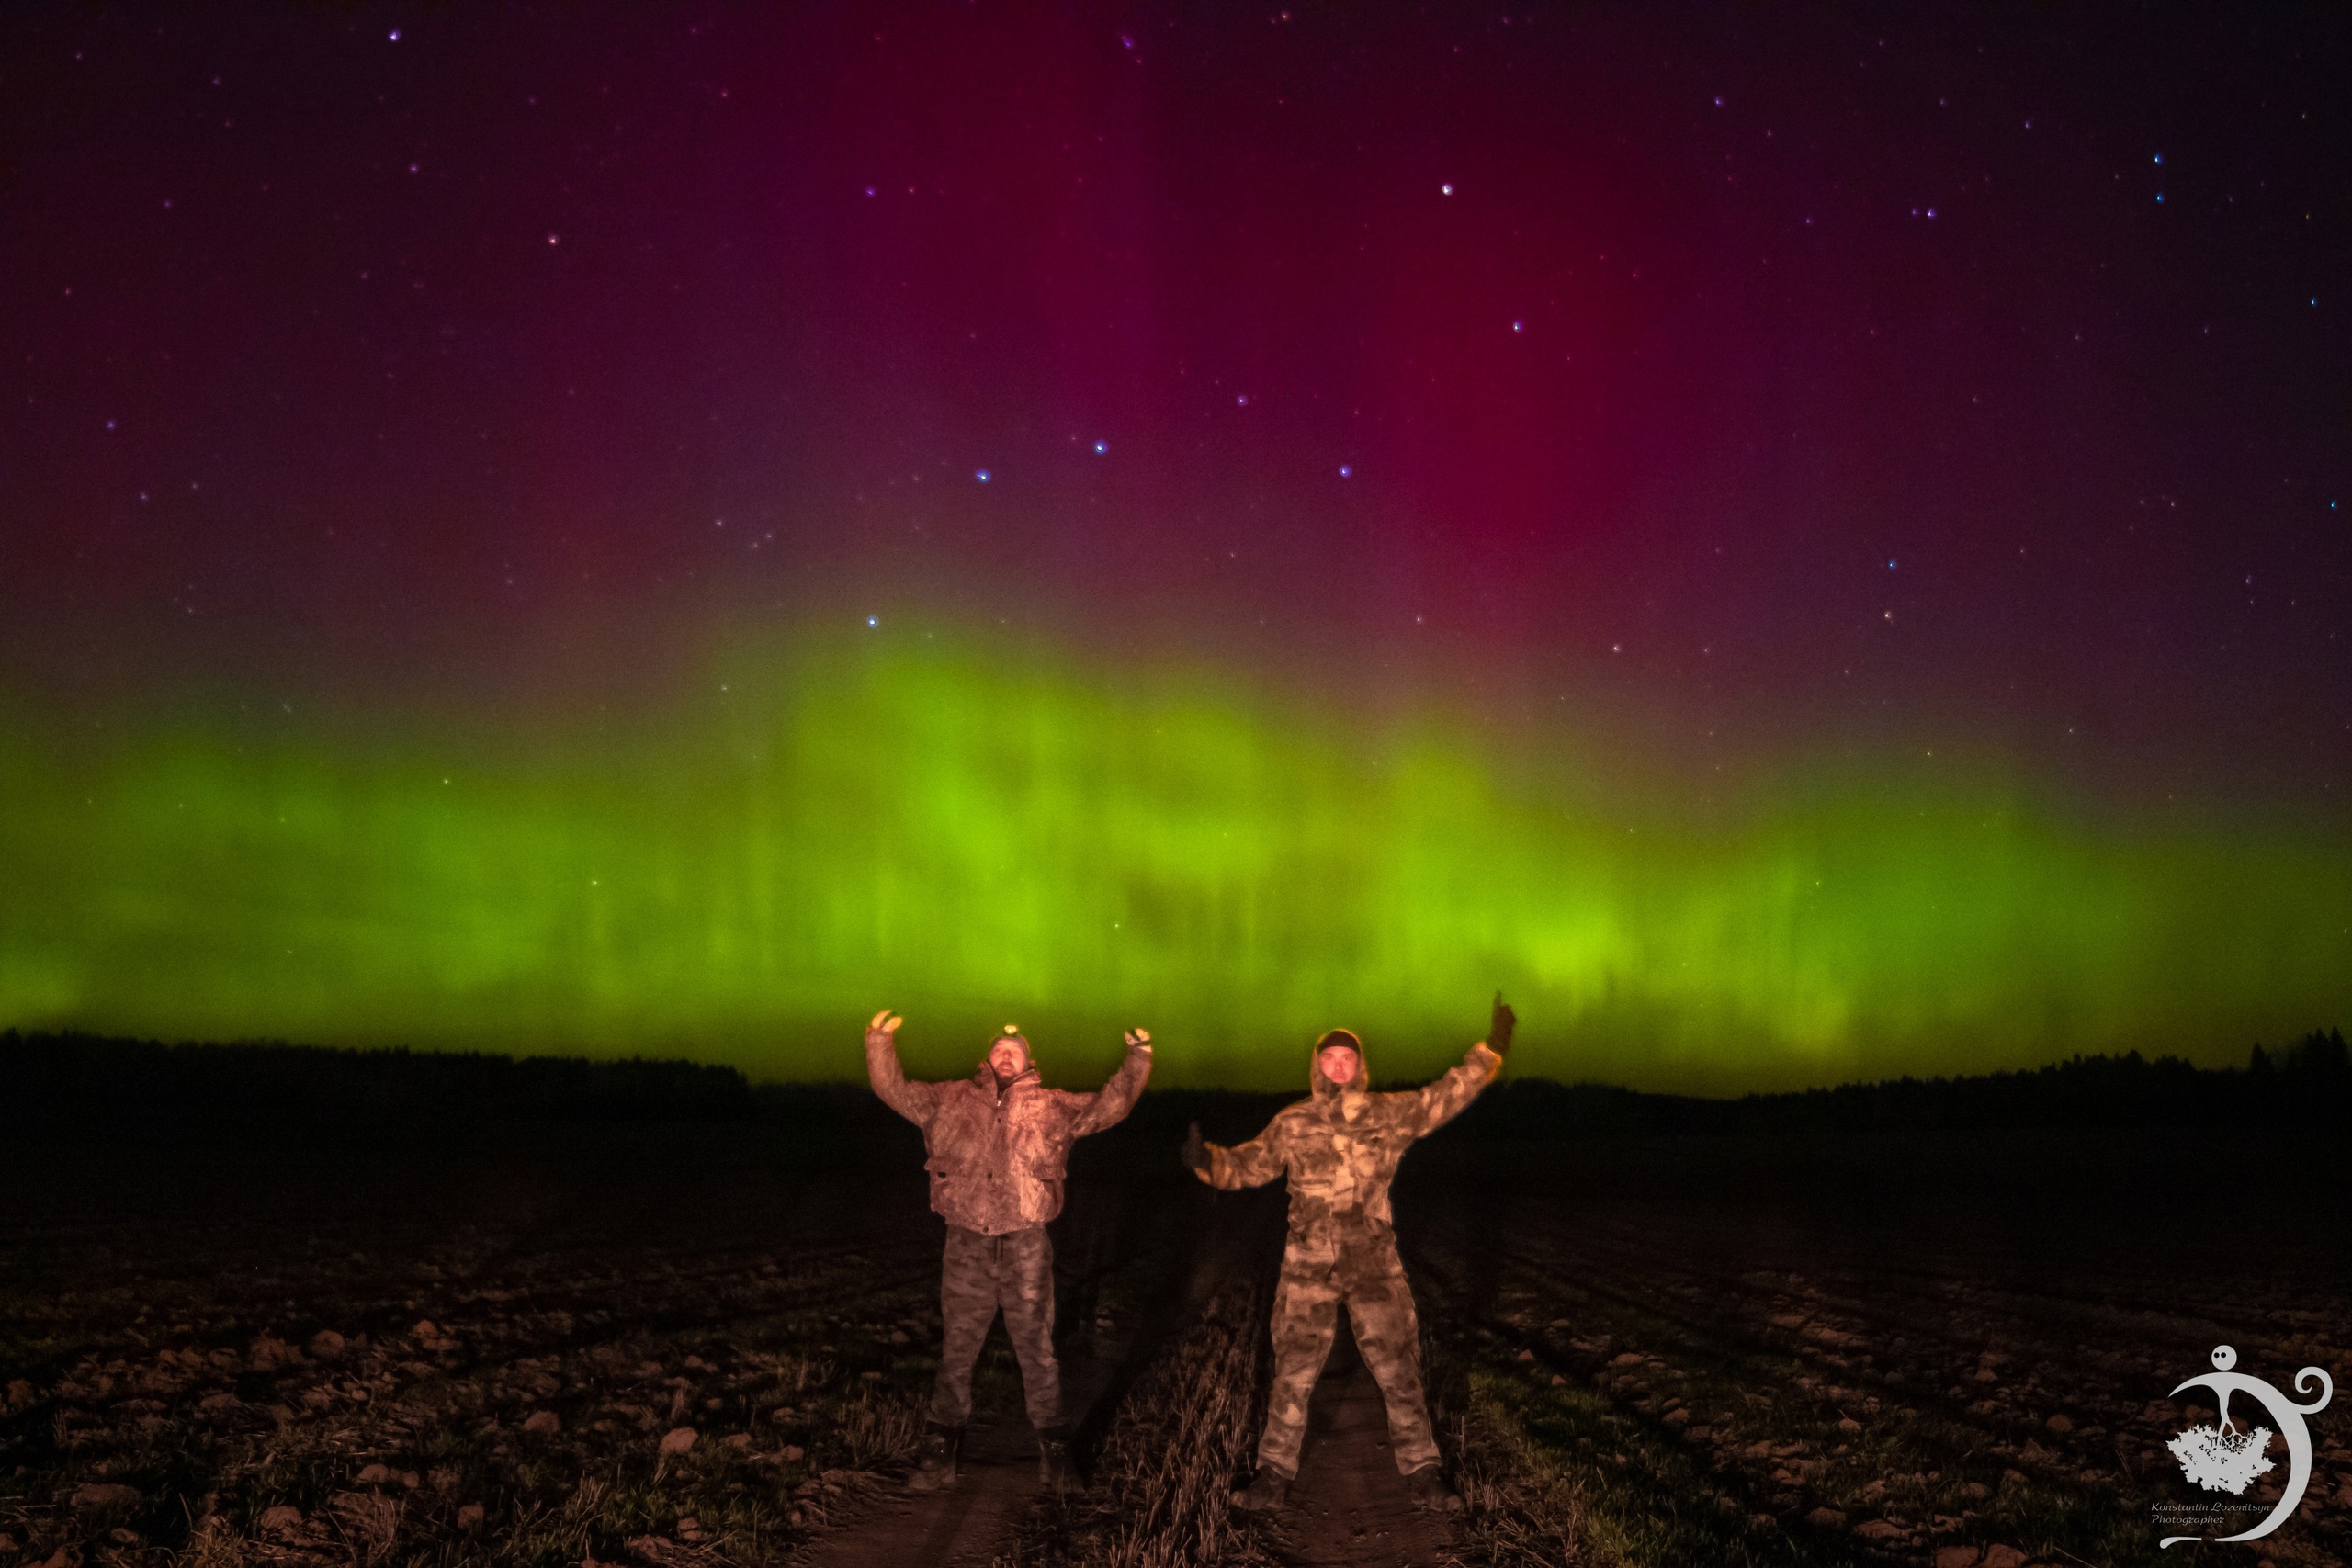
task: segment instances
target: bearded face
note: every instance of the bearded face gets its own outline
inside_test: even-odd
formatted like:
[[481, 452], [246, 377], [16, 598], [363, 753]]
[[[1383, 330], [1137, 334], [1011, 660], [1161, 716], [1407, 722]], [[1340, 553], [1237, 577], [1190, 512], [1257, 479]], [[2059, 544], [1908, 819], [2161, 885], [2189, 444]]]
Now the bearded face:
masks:
[[1000, 1039], [990, 1046], [988, 1055], [989, 1066], [1000, 1079], [1008, 1081], [1021, 1075], [1029, 1066], [1029, 1057], [1024, 1043], [1016, 1039]]

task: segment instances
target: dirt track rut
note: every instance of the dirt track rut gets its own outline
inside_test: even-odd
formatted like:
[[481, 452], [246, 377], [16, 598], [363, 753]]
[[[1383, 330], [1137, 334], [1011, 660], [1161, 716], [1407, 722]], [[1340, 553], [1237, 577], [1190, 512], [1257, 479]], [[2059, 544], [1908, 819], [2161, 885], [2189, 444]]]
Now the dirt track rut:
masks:
[[1289, 1506], [1264, 1529], [1267, 1544], [1278, 1561], [1300, 1568], [1418, 1568], [1439, 1562], [1453, 1540], [1453, 1531], [1434, 1515], [1415, 1506], [1392, 1460], [1385, 1400], [1343, 1333], [1311, 1401], [1308, 1433]]
[[[813, 1568], [929, 1568], [1040, 1560], [1157, 1568], [1216, 1562], [1319, 1568], [1432, 1568], [1450, 1560], [1451, 1527], [1413, 1506], [1388, 1447], [1385, 1403], [1343, 1329], [1313, 1404], [1300, 1480], [1287, 1509], [1269, 1522], [1231, 1513], [1225, 1495], [1247, 1472], [1248, 1438], [1253, 1435], [1272, 1271], [1282, 1245], [1278, 1209], [1260, 1201], [1205, 1202], [1178, 1224], [1158, 1218], [1168, 1247], [1155, 1257], [1082, 1275], [1068, 1296], [1119, 1299], [1121, 1310], [1069, 1335], [1063, 1359], [1066, 1393], [1092, 1485], [1061, 1499], [1046, 1495], [1036, 1479], [1035, 1445], [1012, 1387], [1001, 1377], [967, 1432], [965, 1461], [955, 1486], [933, 1495], [888, 1492], [813, 1543], [800, 1560]], [[1227, 1403], [1227, 1416], [1201, 1424], [1204, 1405]], [[1080, 1236], [1064, 1258], [1091, 1256]]]

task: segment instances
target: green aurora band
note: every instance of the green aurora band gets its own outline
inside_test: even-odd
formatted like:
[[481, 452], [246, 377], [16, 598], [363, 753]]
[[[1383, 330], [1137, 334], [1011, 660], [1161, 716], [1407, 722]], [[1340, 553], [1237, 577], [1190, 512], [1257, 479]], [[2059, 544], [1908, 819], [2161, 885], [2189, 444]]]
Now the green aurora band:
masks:
[[2029, 1065], [2081, 1051], [2146, 1049], [2217, 1063], [2352, 1012], [2352, 847], [2333, 823], [2159, 818], [2043, 806], [1989, 769], [1814, 768], [1754, 792], [1736, 811], [1674, 805], [1671, 790], [1604, 789], [1564, 761], [1539, 767], [1460, 727], [1323, 722], [1198, 674], [1119, 676], [942, 636], [735, 660], [726, 694], [689, 716], [615, 733], [356, 745], [323, 729], [254, 737], [179, 729], [113, 745], [69, 744], [22, 713], [0, 736], [0, 1025], [164, 1036], [689, 1057], [739, 1064], [758, 1079], [855, 1077], [862, 1021], [885, 1003], [906, 1013], [908, 1055], [926, 1072], [964, 1068], [996, 1022], [1030, 1029], [1050, 1077], [1081, 1084], [1112, 1064], [1118, 1025], [1142, 1022], [1162, 1041], [1159, 1083], [1295, 1089], [1312, 1035], [1338, 1022], [1365, 1031], [1384, 1077], [1430, 1072], [1474, 1039], [1498, 986], [1525, 1021], [1513, 1071], [1710, 1093]]

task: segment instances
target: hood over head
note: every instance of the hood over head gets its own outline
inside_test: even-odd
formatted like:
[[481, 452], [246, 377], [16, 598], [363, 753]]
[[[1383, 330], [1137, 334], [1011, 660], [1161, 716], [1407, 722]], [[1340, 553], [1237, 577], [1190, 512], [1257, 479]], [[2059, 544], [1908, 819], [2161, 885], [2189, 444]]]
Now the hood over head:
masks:
[[[1369, 1080], [1368, 1064], [1360, 1037], [1352, 1030], [1334, 1029], [1319, 1036], [1310, 1055], [1310, 1085], [1313, 1095], [1318, 1099], [1341, 1095], [1364, 1093]], [[1358, 1068], [1354, 1077], [1344, 1086], [1333, 1083], [1325, 1077], [1320, 1066], [1319, 1057], [1322, 1050], [1331, 1045], [1345, 1045], [1353, 1049], [1358, 1058]]]

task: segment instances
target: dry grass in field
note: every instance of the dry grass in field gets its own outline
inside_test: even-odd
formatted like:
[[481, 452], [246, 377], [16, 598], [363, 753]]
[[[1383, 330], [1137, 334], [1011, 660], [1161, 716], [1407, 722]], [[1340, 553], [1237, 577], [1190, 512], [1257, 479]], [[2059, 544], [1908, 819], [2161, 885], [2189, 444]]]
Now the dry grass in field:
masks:
[[[1456, 1468], [1455, 1483], [1464, 1504], [1462, 1529], [1465, 1559], [1500, 1568], [1559, 1568], [1593, 1560], [1585, 1549], [1585, 1483], [1579, 1469], [1532, 1439], [1480, 1376], [1467, 1380], [1464, 1409], [1451, 1423]], [[1425, 1343], [1425, 1359], [1433, 1385], [1447, 1382], [1448, 1359]]]
[[[596, 1376], [597, 1355], [523, 1358], [524, 1375], [560, 1382], [518, 1419], [495, 1406], [515, 1363], [406, 1378], [358, 1351], [352, 1383], [390, 1383], [365, 1409], [305, 1416], [282, 1403], [254, 1414], [216, 1403], [204, 1415], [232, 1428], [166, 1454], [153, 1443], [116, 1443], [113, 1428], [80, 1428], [49, 1475], [19, 1477], [5, 1517], [32, 1562], [88, 1557], [130, 1568], [168, 1556], [189, 1568], [239, 1562], [553, 1565], [630, 1552], [648, 1561], [771, 1562], [824, 1522], [832, 1504], [911, 1450], [927, 1370], [910, 1361], [900, 1376], [842, 1371], [833, 1360], [695, 1337], [700, 1354], [639, 1339], [625, 1348], [628, 1370], [609, 1380]], [[169, 1535], [155, 1520], [176, 1505], [187, 1510], [186, 1548], [171, 1553], [150, 1542]]]
[[[17, 1472], [0, 1484], [0, 1559], [52, 1568], [225, 1568], [232, 1563], [554, 1567], [628, 1554], [656, 1564], [772, 1562], [824, 1523], [834, 1504], [912, 1450], [934, 1336], [923, 1274], [846, 1252], [833, 1257], [640, 1259], [634, 1269], [514, 1280], [430, 1265], [395, 1288], [431, 1291], [433, 1314], [385, 1327], [381, 1303], [289, 1339], [284, 1323], [317, 1312], [217, 1292], [179, 1292], [113, 1324], [75, 1314], [90, 1344], [51, 1380], [14, 1379], [6, 1427]], [[271, 1294], [304, 1286], [282, 1273], [269, 1277]], [[17, 1303], [18, 1334], [36, 1314]]]
[[[2340, 1365], [2352, 1325], [2322, 1266], [2301, 1265], [2250, 1302], [2223, 1283], [2173, 1280], [2134, 1247], [2112, 1245], [2064, 1209], [2038, 1220], [2069, 1269], [2004, 1280], [2002, 1254], [1967, 1253], [1971, 1231], [1952, 1224], [1843, 1229], [1831, 1201], [1808, 1203], [1765, 1224], [1721, 1201], [1582, 1203], [1555, 1197], [1426, 1212], [1410, 1252], [1430, 1326], [1431, 1375], [1453, 1417], [1471, 1556], [1498, 1564], [1965, 1564], [2161, 1563], [2150, 1503], [2178, 1479], [2160, 1443], [2189, 1413], [2163, 1395], [2224, 1336], [2270, 1368]], [[2343, 1562], [2352, 1514], [2352, 1446], [2334, 1409], [2312, 1420], [2316, 1472], [2298, 1520], [2259, 1547], [2206, 1548], [2205, 1562], [2320, 1565]]]
[[1049, 1562], [1080, 1568], [1203, 1568], [1209, 1563], [1243, 1564], [1266, 1561], [1231, 1516], [1230, 1493], [1255, 1431], [1265, 1349], [1265, 1287], [1253, 1272], [1235, 1271], [1216, 1289], [1196, 1319], [1128, 1390], [1098, 1455], [1089, 1488], [1039, 1509], [1013, 1545], [995, 1560], [1001, 1566]]
[[[89, 1173], [41, 1176], [83, 1209], [28, 1221], [23, 1185], [0, 1190], [0, 1568], [767, 1568], [849, 1521], [916, 1440], [936, 1344], [937, 1221], [923, 1213], [919, 1168], [883, 1203], [885, 1173], [845, 1156], [830, 1188], [797, 1168], [750, 1201], [740, 1168], [647, 1201], [635, 1173], [596, 1187], [535, 1152], [470, 1175], [407, 1240], [386, 1234], [380, 1169], [368, 1173], [357, 1217], [284, 1214], [308, 1188], [258, 1166], [255, 1190], [170, 1225], [136, 1226], [179, 1177], [163, 1167], [112, 1199], [87, 1198]], [[2338, 1226], [2256, 1233], [2267, 1275], [2186, 1277], [2143, 1236], [2109, 1237], [2125, 1204], [1948, 1210], [1938, 1187], [1886, 1191], [1894, 1156], [1852, 1156], [1874, 1187], [1797, 1171], [1760, 1196], [1744, 1175], [1761, 1145], [1625, 1145], [1420, 1153], [1399, 1186], [1400, 1235], [1421, 1309], [1431, 1407], [1465, 1505], [1454, 1555], [1468, 1568], [2160, 1564], [2147, 1502], [2172, 1475], [2161, 1442], [2186, 1412], [2163, 1395], [2224, 1338], [2271, 1376], [2309, 1363], [2343, 1371], [2351, 1337]], [[1088, 1491], [1041, 1502], [982, 1545], [1008, 1567], [1188, 1568], [1262, 1562], [1287, 1541], [1231, 1517], [1227, 1488], [1245, 1472], [1264, 1374], [1267, 1275], [1281, 1249], [1279, 1193], [1253, 1210], [1230, 1199], [1194, 1245], [1157, 1187], [1081, 1201], [1062, 1223], [1070, 1360], [1117, 1369]], [[2352, 1554], [2352, 1405], [2341, 1396], [2312, 1422], [2316, 1469], [2300, 1517], [2260, 1548], [2201, 1548], [2197, 1562], [2324, 1568]], [[2161, 1240], [2218, 1257], [2250, 1221], [2235, 1212], [2209, 1233], [2166, 1214]], [[583, 1218], [492, 1235], [460, 1216], [531, 1211]], [[997, 1406], [1018, 1409], [1009, 1358], [992, 1350], [980, 1371]]]

